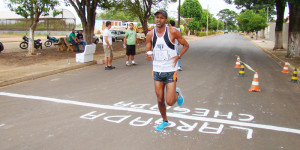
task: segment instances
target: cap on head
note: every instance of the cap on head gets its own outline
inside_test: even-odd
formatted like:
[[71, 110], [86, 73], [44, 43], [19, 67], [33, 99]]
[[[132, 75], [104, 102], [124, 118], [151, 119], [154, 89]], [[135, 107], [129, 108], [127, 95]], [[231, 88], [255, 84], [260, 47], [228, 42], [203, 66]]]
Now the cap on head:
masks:
[[166, 17], [167, 20], [168, 16], [168, 15], [166, 11], [161, 9], [162, 10], [158, 10], [154, 15], [158, 15], [156, 14], [160, 13]]

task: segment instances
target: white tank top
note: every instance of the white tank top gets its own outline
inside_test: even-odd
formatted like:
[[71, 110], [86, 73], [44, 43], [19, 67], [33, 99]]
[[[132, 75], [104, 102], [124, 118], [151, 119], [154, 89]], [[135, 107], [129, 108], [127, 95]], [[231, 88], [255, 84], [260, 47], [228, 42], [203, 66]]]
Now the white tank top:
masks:
[[156, 34], [156, 28], [154, 28], [154, 32], [152, 40], [153, 50], [153, 71], [158, 72], [172, 72], [176, 71], [178, 67], [176, 63], [176, 65], [177, 66], [173, 67], [174, 63], [173, 64], [174, 60], [170, 60], [171, 58], [177, 56], [177, 52], [176, 52], [174, 43], [171, 42], [169, 36], [168, 31], [168, 27], [166, 27], [164, 34], [162, 37], [158, 37]]

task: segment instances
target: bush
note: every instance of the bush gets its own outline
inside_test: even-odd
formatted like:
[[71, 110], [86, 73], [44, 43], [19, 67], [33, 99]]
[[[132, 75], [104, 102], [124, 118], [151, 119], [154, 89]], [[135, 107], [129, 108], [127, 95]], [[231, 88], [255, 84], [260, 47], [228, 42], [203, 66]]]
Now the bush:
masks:
[[[201, 36], [206, 36], [206, 32], [198, 31], [196, 32], [196, 36], [203, 37]], [[208, 31], [208, 35], [211, 35], [217, 33], [214, 31]]]

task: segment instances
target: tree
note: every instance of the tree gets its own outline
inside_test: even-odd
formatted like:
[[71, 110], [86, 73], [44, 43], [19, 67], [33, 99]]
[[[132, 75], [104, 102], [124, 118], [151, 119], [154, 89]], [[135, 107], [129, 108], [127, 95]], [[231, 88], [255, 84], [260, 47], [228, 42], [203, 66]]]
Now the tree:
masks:
[[148, 32], [148, 20], [150, 16], [151, 18], [152, 13], [152, 9], [153, 9], [157, 8], [159, 4], [161, 4], [162, 1], [163, 8], [166, 8], [168, 3], [171, 2], [176, 2], [176, 0], [121, 0], [118, 7], [122, 9], [124, 9], [124, 8], [133, 13], [138, 17], [142, 25], [144, 34], [146, 35]]
[[201, 20], [202, 14], [203, 14], [202, 7], [198, 0], [185, 0], [182, 5], [181, 8], [180, 12], [182, 17], [187, 18], [193, 18], [197, 20]]
[[95, 25], [96, 11], [97, 7], [106, 8], [110, 8], [111, 6], [111, 2], [110, 4], [109, 0], [65, 0], [66, 4], [68, 5], [72, 5], [74, 8], [81, 21], [82, 25], [85, 35], [85, 39], [88, 45], [93, 43], [93, 36]]
[[272, 15], [274, 15], [276, 14], [275, 7], [275, 0], [224, 0], [226, 3], [231, 4], [235, 4], [237, 9], [240, 9], [245, 8], [249, 10], [255, 10], [253, 11], [257, 12], [262, 9], [265, 9], [266, 12], [268, 8], [269, 14], [269, 16], [267, 16], [271, 19], [269, 20], [273, 20]]
[[277, 17], [275, 31], [275, 44], [273, 50], [279, 49], [283, 49], [283, 41], [282, 32], [283, 28], [284, 14], [286, 4], [286, 0], [275, 0], [276, 3]]
[[122, 9], [124, 10], [111, 9], [109, 10], [105, 10], [99, 14], [100, 15], [95, 18], [107, 19], [111, 19], [124, 20], [129, 20], [131, 21], [136, 20], [136, 15], [132, 13], [129, 11]]
[[21, 17], [28, 18], [28, 16], [30, 20], [29, 39], [29, 44], [28, 51], [28, 55], [35, 55], [34, 44], [34, 33], [36, 28], [39, 21], [40, 15], [45, 16], [49, 15], [49, 11], [52, 10], [54, 10], [54, 7], [60, 3], [56, 0], [10, 0], [10, 4], [8, 4], [8, 8], [9, 7], [11, 11], [13, 11], [17, 14], [23, 16]]
[[219, 19], [223, 20], [226, 26], [226, 29], [232, 30], [236, 29], [236, 18], [238, 14], [234, 11], [227, 9], [223, 9], [222, 11], [221, 9], [217, 15], [219, 18]]
[[192, 30], [196, 30], [201, 31], [202, 27], [202, 22], [204, 21], [201, 21], [203, 14], [202, 6], [201, 5], [198, 0], [185, 0], [182, 5], [180, 9], [181, 16], [185, 18], [193, 18], [191, 22], [189, 23], [187, 27]]
[[260, 14], [264, 14], [264, 10], [261, 10], [260, 13], [256, 13], [252, 10], [245, 10], [244, 12], [240, 12], [242, 13], [237, 17], [239, 28], [244, 31], [251, 32], [258, 32], [258, 31], [267, 27], [266, 20], [267, 19]]
[[288, 0], [289, 10], [290, 10], [289, 14], [290, 16], [289, 27], [288, 48], [287, 53], [287, 57], [300, 57], [300, 51], [299, 47], [300, 43], [300, 4], [299, 0]]

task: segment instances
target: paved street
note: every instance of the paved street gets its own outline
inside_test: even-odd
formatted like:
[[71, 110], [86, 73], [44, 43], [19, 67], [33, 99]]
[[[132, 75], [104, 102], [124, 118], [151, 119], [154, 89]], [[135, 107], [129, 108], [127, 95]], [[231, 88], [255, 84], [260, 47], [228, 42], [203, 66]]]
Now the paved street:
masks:
[[[136, 56], [137, 66], [126, 67], [123, 59], [116, 60], [113, 65], [118, 68], [111, 71], [105, 71], [103, 65], [97, 65], [14, 85], [0, 89], [0, 150], [13, 149], [38, 149], [55, 150], [53, 149], [79, 150], [86, 149], [90, 150], [109, 149], [125, 150], [140, 149], [144, 150], [163, 149], [169, 149], [184, 150], [188, 149], [229, 150], [249, 150], [258, 149], [270, 150], [279, 149], [292, 150], [300, 148], [300, 84], [290, 83], [291, 75], [281, 73], [282, 68], [244, 36], [231, 33], [210, 38], [190, 43], [190, 50], [182, 57], [183, 71], [178, 73], [178, 87], [180, 87], [185, 99], [184, 105], [179, 108], [176, 104], [168, 109], [171, 126], [162, 132], [156, 132], [154, 127], [161, 121], [157, 108], [152, 76], [152, 63], [145, 60], [143, 54]], [[249, 92], [254, 73], [245, 68], [245, 77], [238, 77], [238, 69], [234, 68], [236, 59], [235, 55], [239, 55], [243, 61], [253, 68], [258, 71], [261, 93]]]

